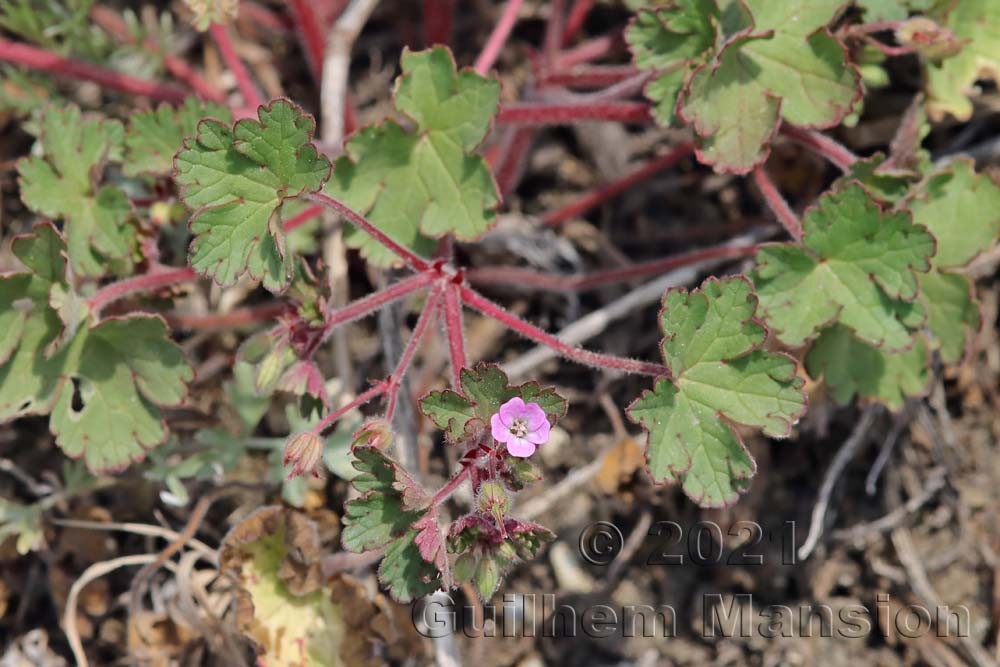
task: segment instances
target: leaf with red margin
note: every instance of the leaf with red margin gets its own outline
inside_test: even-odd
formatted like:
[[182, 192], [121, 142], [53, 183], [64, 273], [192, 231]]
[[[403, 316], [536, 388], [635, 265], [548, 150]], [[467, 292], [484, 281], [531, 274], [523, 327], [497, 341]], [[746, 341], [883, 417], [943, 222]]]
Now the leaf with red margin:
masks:
[[[349, 139], [345, 147], [346, 155], [336, 162], [333, 178], [326, 186], [326, 192], [360, 212], [389, 237], [420, 254], [429, 255], [437, 245], [433, 239], [448, 234], [465, 241], [477, 239], [494, 224], [499, 197], [491, 171], [477, 150], [488, 132], [499, 105], [500, 85], [495, 77], [486, 78], [469, 69], [457, 70], [450, 50], [440, 46], [420, 52], [404, 51], [400, 61], [402, 72], [394, 87], [394, 107], [413, 121], [412, 131], [391, 120], [361, 129]], [[348, 227], [345, 237], [349, 245], [358, 248], [366, 260], [381, 267], [399, 263], [400, 259], [360, 229]]]
[[[82, 314], [75, 330], [65, 329], [59, 314], [49, 305], [55, 292], [62, 300], [72, 293], [63, 275], [66, 270], [66, 243], [51, 224], [37, 225], [33, 234], [14, 238], [13, 252], [30, 271], [0, 278], [0, 305], [10, 319], [4, 303], [14, 297], [21, 307], [12, 311], [28, 313], [18, 326], [20, 336], [4, 339], [5, 364], [0, 365], [0, 421], [31, 414], [51, 413], [49, 425], [59, 447], [72, 457], [82, 457], [91, 472], [120, 471], [132, 461], [142, 460], [146, 450], [165, 441], [168, 432], [159, 408], [181, 404], [194, 373], [179, 347], [169, 339], [169, 328], [158, 315], [140, 314], [106, 319], [90, 325], [89, 314]], [[65, 335], [59, 346], [51, 344]]]
[[766, 337], [766, 329], [754, 320], [757, 302], [748, 279], [741, 277], [706, 280], [698, 290], [670, 289], [665, 296], [661, 313], [662, 350], [671, 378], [661, 377], [628, 408], [627, 415], [648, 432], [647, 462], [655, 482], [680, 482], [686, 494], [701, 506], [726, 506], [734, 503], [757, 468], [732, 424], [754, 426], [770, 437], [785, 437], [806, 408], [806, 400], [793, 358], [760, 349]]
[[242, 119], [232, 127], [211, 118], [199, 122], [197, 135], [186, 139], [183, 147], [174, 159], [175, 177], [185, 204], [196, 211], [190, 223], [193, 238], [190, 251], [190, 266], [224, 286], [231, 286], [243, 273], [260, 280], [272, 292], [284, 291], [291, 281], [295, 267], [294, 255], [287, 251], [279, 213], [283, 200], [319, 190], [330, 174], [330, 161], [311, 144], [315, 120], [288, 100], [278, 99], [258, 109], [258, 119]]
[[681, 119], [692, 124], [699, 138], [699, 159], [714, 166], [718, 172], [747, 173], [767, 158], [770, 141], [782, 120], [804, 127], [824, 128], [836, 125], [849, 113], [863, 92], [858, 71], [848, 62], [846, 47], [826, 29], [845, 4], [842, 0], [801, 0], [777, 3], [769, 0], [744, 0], [753, 20], [722, 46], [714, 59], [696, 70], [678, 100], [677, 112]]

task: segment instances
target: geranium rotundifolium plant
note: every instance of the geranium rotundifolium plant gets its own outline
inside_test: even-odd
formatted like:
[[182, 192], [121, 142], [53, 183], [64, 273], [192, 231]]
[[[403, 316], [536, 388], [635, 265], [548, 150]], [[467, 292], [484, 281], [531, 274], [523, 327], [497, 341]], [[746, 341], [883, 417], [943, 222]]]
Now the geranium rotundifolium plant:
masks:
[[[25, 150], [16, 164], [17, 204], [0, 275], [0, 421], [30, 426], [90, 476], [139, 473], [170, 507], [201, 503], [203, 489], [247, 472], [278, 503], [246, 518], [223, 543], [220, 566], [239, 585], [241, 625], [270, 664], [336, 664], [344, 630], [337, 600], [357, 594], [321, 572], [320, 535], [301, 511], [336, 499], [336, 555], [372, 566], [384, 591], [405, 603], [440, 590], [468, 589], [488, 602], [518, 565], [535, 559], [555, 537], [523, 504], [549, 487], [547, 453], [589, 435], [583, 398], [600, 385], [603, 408], [644, 447], [648, 484], [700, 508], [729, 508], [770, 473], [754, 459], [754, 442], [780, 440], [777, 449], [809, 446], [798, 434], [810, 407], [878, 403], [899, 416], [973, 355], [986, 318], [976, 286], [977, 264], [988, 260], [1000, 231], [1000, 184], [970, 159], [931, 150], [937, 121], [965, 122], [1000, 61], [1000, 14], [994, 2], [630, 0], [614, 32], [576, 52], [558, 20], [530, 66], [512, 77], [499, 53], [510, 26], [476, 56], [441, 45], [393, 51], [393, 79], [359, 109], [349, 92], [338, 90], [312, 30], [303, 42], [320, 100], [283, 97], [282, 72], [249, 70], [228, 38], [238, 2], [186, 2], [202, 38], [215, 40], [234, 85], [225, 95], [171, 51], [151, 51], [145, 77], [104, 66], [131, 62], [109, 44], [88, 48], [88, 13], [66, 15], [47, 6], [35, 19], [13, 3], [0, 8], [0, 24], [24, 43], [0, 42], [0, 59], [27, 69], [8, 76], [0, 102], [24, 127]], [[637, 247], [631, 207], [611, 210], [603, 228], [558, 229], [684, 159], [687, 182], [712, 173], [720, 207], [755, 221], [748, 236], [649, 260], [602, 252], [625, 236]], [[546, 128], [594, 121], [655, 129], [654, 158], [548, 212], [534, 212], [564, 197], [517, 186], [526, 169], [548, 170], [546, 178], [589, 184], [570, 160], [546, 153], [553, 138], [584, 152], [589, 135], [547, 134]], [[680, 270], [655, 290], [658, 309], [630, 294], [585, 324], [615, 334], [580, 347], [580, 328], [550, 334], [562, 316], [540, 299], [513, 299], [502, 287], [595, 294], [572, 302], [575, 310], [612, 297], [600, 290]], [[890, 84], [899, 57], [909, 58], [913, 102], [880, 148], [859, 156], [838, 141], [839, 128], [863, 121], [873, 88]], [[84, 484], [68, 485], [54, 501], [0, 502], [0, 537], [16, 534], [19, 553], [45, 548], [44, 517]], [[550, 363], [518, 368], [522, 338], [584, 368], [571, 377], [548, 378]], [[466, 329], [473, 313], [496, 324], [496, 353], [471, 345]], [[815, 173], [808, 188], [770, 157], [783, 151], [803, 158]], [[344, 333], [378, 312], [381, 349]], [[669, 220], [652, 236], [702, 239], [703, 229]], [[514, 264], [564, 265], [600, 267], [557, 275]], [[67, 77], [106, 86], [113, 99], [66, 86]], [[133, 50], [153, 39], [131, 22], [123, 37]], [[95, 9], [94, 19], [110, 36], [115, 20]], [[185, 85], [150, 80], [153, 74], [180, 78]]]

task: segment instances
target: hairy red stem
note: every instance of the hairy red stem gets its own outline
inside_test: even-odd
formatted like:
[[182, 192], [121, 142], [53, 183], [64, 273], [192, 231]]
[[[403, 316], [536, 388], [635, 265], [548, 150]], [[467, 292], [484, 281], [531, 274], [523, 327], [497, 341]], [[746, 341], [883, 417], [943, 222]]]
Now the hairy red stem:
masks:
[[299, 227], [322, 214], [324, 207], [318, 204], [308, 207], [286, 220], [282, 225], [283, 231], [287, 233]]
[[[146, 38], [142, 44], [147, 51], [162, 53], [164, 65], [167, 70], [172, 76], [188, 85], [200, 98], [219, 103], [224, 103], [225, 99], [221, 92], [210, 84], [203, 76], [183, 59], [170, 53], [152, 38]], [[135, 45], [139, 42], [129, 31], [124, 21], [118, 13], [101, 5], [94, 5], [90, 11], [91, 18], [119, 42]]]
[[611, 36], [602, 36], [582, 43], [571, 49], [561, 52], [553, 62], [553, 71], [564, 71], [580, 64], [591, 62], [609, 53], [619, 41], [617, 37]]
[[497, 185], [502, 197], [506, 198], [516, 187], [525, 168], [527, 156], [533, 144], [537, 129], [530, 127], [517, 127], [508, 129], [508, 135], [504, 137], [494, 171]]
[[497, 304], [486, 298], [468, 287], [460, 286], [461, 296], [464, 303], [485, 315], [495, 319], [526, 338], [551, 348], [567, 359], [578, 363], [622, 372], [658, 376], [669, 374], [668, 368], [658, 364], [617, 357], [572, 346], [510, 313]]
[[575, 0], [566, 19], [562, 40], [562, 46], [566, 47], [581, 30], [586, 19], [595, 3], [595, 0]]
[[764, 167], [763, 164], [753, 170], [753, 178], [768, 205], [779, 221], [796, 241], [800, 241], [803, 235], [801, 222], [777, 189]]
[[448, 482], [435, 493], [430, 502], [430, 507], [436, 507], [448, 499], [469, 476], [472, 467], [466, 466], [452, 477]]
[[405, 262], [409, 267], [416, 271], [425, 271], [431, 267], [431, 263], [426, 259], [421, 257], [392, 239], [376, 227], [362, 215], [358, 213], [342, 202], [321, 192], [317, 192], [306, 196], [310, 200], [324, 205], [336, 211], [346, 218], [352, 224], [358, 227], [370, 235]]
[[420, 345], [425, 338], [431, 324], [439, 315], [441, 296], [441, 289], [436, 287], [431, 293], [419, 317], [408, 342], [404, 349], [396, 366], [388, 380], [386, 389], [387, 405], [384, 419], [391, 424], [397, 404], [399, 391], [402, 383], [402, 379]]
[[361, 394], [349, 403], [328, 415], [310, 430], [317, 435], [322, 435], [327, 428], [347, 413], [365, 404], [386, 392], [387, 386], [385, 381], [379, 381], [366, 391]]
[[631, 65], [585, 65], [571, 70], [546, 74], [541, 79], [541, 85], [546, 86], [564, 86], [572, 88], [596, 89], [614, 85], [627, 80], [639, 73], [638, 69]]
[[759, 245], [722, 245], [687, 252], [661, 259], [638, 263], [619, 268], [565, 276], [511, 267], [481, 267], [467, 270], [466, 275], [470, 282], [483, 285], [503, 284], [552, 291], [584, 291], [640, 278], [657, 275], [671, 270], [709, 260], [728, 259], [740, 259], [754, 255]]
[[265, 304], [234, 309], [227, 313], [198, 315], [175, 312], [168, 312], [163, 315], [172, 328], [182, 330], [198, 330], [203, 331], [220, 330], [244, 327], [275, 319], [287, 309], [287, 303], [278, 301]]
[[293, 20], [282, 14], [277, 13], [268, 8], [250, 0], [241, 0], [239, 8], [240, 14], [245, 16], [268, 30], [276, 31], [284, 33], [291, 32], [294, 26]]
[[578, 121], [595, 120], [616, 121], [629, 123], [644, 124], [651, 122], [652, 118], [648, 104], [640, 102], [598, 102], [600, 103], [579, 104], [516, 103], [502, 106], [495, 121], [500, 124], [526, 126], [537, 126], [567, 124]]
[[846, 173], [860, 158], [844, 146], [831, 138], [817, 131], [800, 128], [789, 124], [782, 124], [781, 133], [793, 141], [821, 155]]
[[649, 161], [637, 169], [618, 180], [609, 183], [585, 195], [566, 205], [542, 215], [540, 219], [544, 225], [555, 225], [576, 217], [617, 196], [635, 185], [648, 179], [660, 172], [671, 167], [694, 151], [694, 143], [687, 142], [660, 156]]
[[318, 16], [314, 10], [314, 2], [310, 0], [290, 0], [289, 4], [296, 28], [300, 43], [315, 82], [320, 82], [325, 51], [325, 36]]
[[138, 78], [85, 62], [72, 60], [33, 46], [0, 38], [0, 61], [21, 65], [36, 70], [50, 73], [70, 79], [91, 81], [105, 87], [127, 93], [176, 104], [181, 102], [189, 96], [188, 92], [176, 86]]
[[564, 8], [565, 0], [550, 0], [549, 5], [549, 11], [544, 38], [543, 51], [543, 60], [546, 71], [551, 70], [563, 42], [564, 26]]
[[423, 41], [425, 48], [438, 44], [447, 44], [451, 41], [454, 6], [454, 0], [423, 0]]
[[334, 330], [339, 326], [366, 316], [385, 306], [398, 300], [432, 283], [438, 275], [432, 271], [426, 271], [408, 277], [358, 300], [352, 302], [338, 309], [332, 310], [327, 314], [321, 341], [327, 340]]
[[87, 301], [88, 306], [92, 313], [97, 314], [108, 304], [133, 293], [158, 289], [190, 281], [196, 279], [199, 275], [190, 267], [183, 268], [163, 268], [147, 273], [112, 283], [98, 290]]
[[[129, 278], [104, 286], [96, 292], [87, 300], [93, 312], [97, 313], [108, 304], [136, 292], [159, 288], [198, 279], [200, 275], [191, 268], [161, 267], [142, 275]], [[322, 207], [317, 205], [308, 208], [286, 221], [282, 227], [285, 232], [291, 231], [322, 212]]]
[[517, 17], [524, 0], [508, 0], [500, 17], [489, 37], [486, 44], [474, 64], [474, 70], [481, 75], [486, 76], [495, 63], [513, 28], [517, 21]]
[[238, 55], [230, 37], [227, 27], [221, 24], [213, 23], [210, 28], [211, 34], [227, 66], [234, 75], [246, 105], [254, 109], [262, 105], [264, 101], [262, 96], [244, 64]]
[[452, 372], [453, 386], [457, 388], [460, 386], [460, 372], [468, 363], [465, 348], [461, 304], [461, 298], [458, 285], [450, 282], [446, 287], [443, 296], [443, 305], [445, 329], [448, 341]]

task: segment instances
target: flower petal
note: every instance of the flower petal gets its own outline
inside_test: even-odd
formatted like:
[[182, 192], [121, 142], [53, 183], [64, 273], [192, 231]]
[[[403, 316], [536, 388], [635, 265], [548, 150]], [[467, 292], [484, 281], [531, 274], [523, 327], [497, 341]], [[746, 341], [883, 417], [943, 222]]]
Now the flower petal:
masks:
[[520, 397], [513, 397], [501, 406], [498, 413], [504, 425], [509, 426], [512, 424], [513, 420], [523, 416], [525, 412], [526, 407], [523, 401]]
[[506, 442], [513, 437], [506, 425], [504, 423], [500, 413], [495, 413], [491, 418], [491, 433], [494, 439], [500, 442]]
[[547, 420], [545, 420], [538, 426], [540, 427], [530, 430], [525, 436], [527, 440], [535, 444], [544, 444], [549, 439], [551, 426]]
[[527, 422], [530, 431], [534, 431], [540, 428], [543, 424], [548, 424], [548, 419], [546, 414], [539, 404], [532, 402], [526, 404], [526, 413], [524, 416]]
[[508, 452], [511, 456], [525, 458], [530, 456], [536, 451], [536, 445], [525, 439], [513, 437], [507, 442]]

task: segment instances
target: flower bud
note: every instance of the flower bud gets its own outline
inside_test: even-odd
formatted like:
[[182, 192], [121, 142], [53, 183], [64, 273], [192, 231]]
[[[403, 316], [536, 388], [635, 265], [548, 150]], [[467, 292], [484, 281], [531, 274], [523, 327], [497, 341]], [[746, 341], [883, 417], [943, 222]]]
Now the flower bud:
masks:
[[255, 389], [260, 393], [271, 390], [277, 381], [287, 365], [285, 359], [287, 348], [283, 347], [277, 347], [267, 353], [258, 365], [255, 381]]
[[501, 483], [494, 481], [486, 481], [481, 484], [476, 501], [476, 505], [480, 512], [491, 514], [499, 519], [505, 516], [510, 506], [510, 502], [505, 489]]
[[324, 450], [324, 440], [311, 431], [304, 431], [293, 436], [286, 443], [283, 456], [283, 464], [286, 468], [291, 464], [291, 468], [286, 479], [290, 480], [296, 477], [309, 473], [317, 478], [321, 476], [320, 466], [322, 462]]
[[366, 421], [353, 435], [352, 448], [356, 447], [369, 446], [374, 447], [380, 450], [387, 450], [393, 442], [393, 434], [389, 423], [382, 419], [378, 418], [374, 418]]
[[470, 581], [475, 573], [476, 565], [476, 558], [470, 553], [466, 552], [459, 556], [452, 569], [453, 577], [456, 582], [463, 582]]
[[493, 557], [485, 556], [480, 561], [476, 569], [474, 580], [475, 587], [480, 596], [484, 601], [488, 601], [492, 597], [499, 585], [501, 576], [501, 572], [499, 566]]
[[539, 469], [526, 459], [509, 457], [508, 464], [511, 476], [522, 486], [538, 481], [542, 479], [542, 475]]

